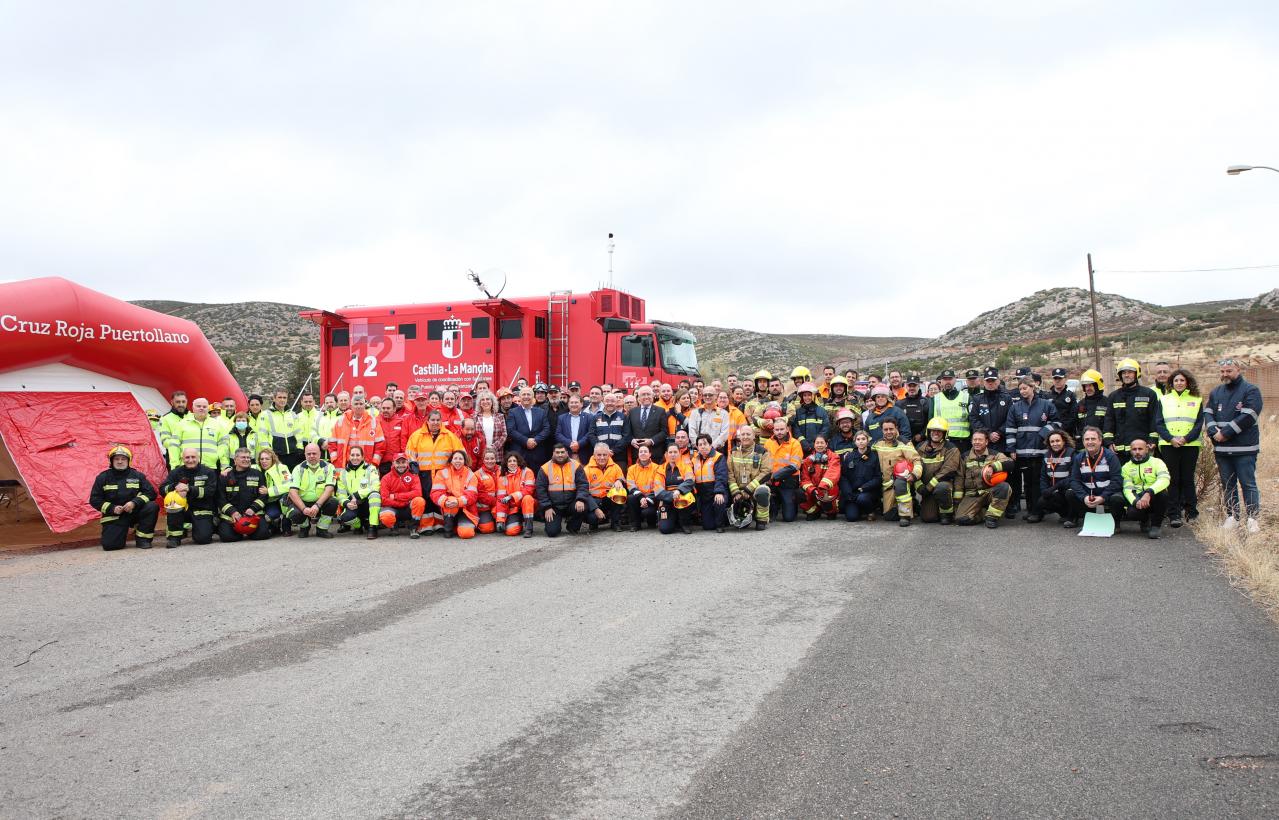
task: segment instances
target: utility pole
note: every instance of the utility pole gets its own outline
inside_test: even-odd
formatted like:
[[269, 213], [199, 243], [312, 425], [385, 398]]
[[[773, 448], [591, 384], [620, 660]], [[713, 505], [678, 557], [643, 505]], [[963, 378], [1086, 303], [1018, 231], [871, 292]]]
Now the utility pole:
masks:
[[610, 231], [608, 234], [608, 244], [607, 249], [609, 261], [608, 266], [608, 286], [611, 290], [613, 287], [613, 265], [614, 243], [614, 234]]
[[1094, 270], [1091, 257], [1091, 253], [1087, 253], [1087, 261], [1089, 280], [1089, 290], [1091, 306], [1094, 361], [1094, 367], [1099, 370], [1101, 366], [1101, 361], [1099, 349], [1098, 323], [1096, 297]]

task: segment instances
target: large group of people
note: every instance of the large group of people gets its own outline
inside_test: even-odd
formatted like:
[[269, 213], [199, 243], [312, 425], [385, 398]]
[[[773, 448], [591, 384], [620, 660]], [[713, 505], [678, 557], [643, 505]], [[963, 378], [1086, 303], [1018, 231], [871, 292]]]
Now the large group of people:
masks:
[[163, 509], [166, 546], [287, 536], [332, 538], [338, 532], [469, 538], [489, 533], [531, 537], [539, 524], [546, 536], [600, 529], [678, 533], [764, 529], [774, 521], [830, 519], [996, 526], [1023, 511], [1032, 524], [1056, 514], [1062, 526], [1074, 529], [1088, 512], [1112, 515], [1117, 525], [1134, 519], [1150, 539], [1199, 515], [1195, 475], [1202, 444], [1210, 438], [1225, 496], [1224, 528], [1257, 531], [1260, 502], [1255, 473], [1262, 399], [1233, 359], [1219, 363], [1219, 384], [1204, 398], [1193, 373], [1158, 363], [1152, 386], [1143, 385], [1141, 364], [1128, 358], [1116, 365], [1117, 386], [1107, 394], [1102, 373], [1088, 369], [1079, 376], [1079, 394], [1069, 386], [1065, 368], [1052, 369], [1048, 388], [1026, 367], [1006, 382], [997, 369], [940, 372], [934, 381], [892, 371], [886, 380], [826, 366], [820, 379], [800, 365], [785, 380], [762, 369], [746, 378], [657, 382], [633, 387], [530, 384], [523, 380], [494, 391], [482, 380], [469, 389], [387, 385], [382, 395], [367, 395], [363, 387], [316, 398], [304, 393], [294, 410], [286, 391], [249, 396], [245, 410], [230, 396], [216, 403], [175, 392], [168, 413], [147, 412], [170, 469], [158, 489], [134, 466], [129, 448], [116, 445], [90, 491], [90, 503], [101, 515], [103, 548], [122, 549], [132, 529], [136, 546], [150, 548]]

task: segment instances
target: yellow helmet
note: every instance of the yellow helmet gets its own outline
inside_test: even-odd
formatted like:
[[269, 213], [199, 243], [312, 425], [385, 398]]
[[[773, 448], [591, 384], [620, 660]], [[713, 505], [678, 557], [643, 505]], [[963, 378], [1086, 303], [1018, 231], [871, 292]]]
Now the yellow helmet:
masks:
[[802, 378], [806, 380], [811, 379], [811, 373], [808, 368], [801, 365], [794, 368], [789, 377], [793, 379], [798, 378]]
[[188, 500], [176, 491], [171, 491], [164, 496], [163, 504], [166, 509], [171, 512], [176, 512], [180, 510], [184, 510], [188, 508]]
[[771, 373], [765, 369], [761, 369], [752, 376], [752, 380], [755, 381], [762, 379], [771, 381], [772, 377]]
[[122, 455], [129, 459], [130, 463], [133, 461], [133, 455], [130, 449], [121, 444], [117, 444], [110, 449], [108, 453], [108, 462], [114, 459], [115, 456]]
[[944, 418], [939, 416], [935, 416], [927, 422], [926, 429], [930, 431], [933, 430], [940, 430], [947, 433], [949, 429], [949, 422]]
[[1088, 369], [1081, 374], [1080, 380], [1081, 384], [1093, 383], [1097, 388], [1099, 392], [1104, 391], [1104, 379], [1100, 372], [1094, 369]]
[[1116, 366], [1116, 374], [1121, 373], [1126, 370], [1134, 371], [1139, 379], [1141, 375], [1141, 367], [1139, 362], [1133, 358], [1129, 357], [1121, 360]]
[[835, 375], [830, 381], [831, 385], [839, 384], [843, 385], [847, 387], [849, 384], [847, 378], [841, 375]]
[[696, 499], [692, 492], [686, 492], [675, 496], [673, 503], [676, 509], [683, 509], [692, 505]]
[[617, 503], [624, 503], [627, 499], [628, 494], [625, 488], [615, 485], [608, 490], [607, 495], [608, 499]]

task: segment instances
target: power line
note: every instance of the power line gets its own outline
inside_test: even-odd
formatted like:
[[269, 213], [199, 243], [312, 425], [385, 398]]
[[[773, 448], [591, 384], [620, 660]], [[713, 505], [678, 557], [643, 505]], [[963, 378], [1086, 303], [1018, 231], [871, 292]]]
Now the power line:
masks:
[[1096, 270], [1095, 273], [1119, 274], [1165, 274], [1186, 273], [1219, 272], [1254, 270], [1279, 268], [1279, 263], [1249, 266], [1212, 268], [1204, 269], [1151, 270]]

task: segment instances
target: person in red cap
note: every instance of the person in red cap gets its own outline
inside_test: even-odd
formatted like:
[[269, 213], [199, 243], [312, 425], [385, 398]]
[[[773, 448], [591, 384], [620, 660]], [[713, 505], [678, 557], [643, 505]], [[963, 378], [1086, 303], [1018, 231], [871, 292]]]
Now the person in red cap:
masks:
[[380, 492], [382, 505], [379, 514], [380, 523], [392, 536], [398, 527], [408, 525], [409, 537], [415, 539], [420, 536], [426, 504], [418, 474], [411, 471], [409, 459], [403, 451], [393, 455], [391, 470], [381, 479]]

